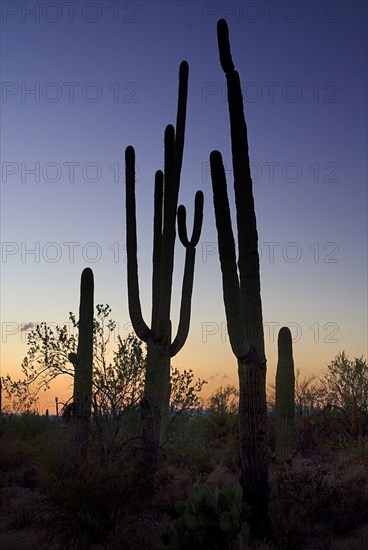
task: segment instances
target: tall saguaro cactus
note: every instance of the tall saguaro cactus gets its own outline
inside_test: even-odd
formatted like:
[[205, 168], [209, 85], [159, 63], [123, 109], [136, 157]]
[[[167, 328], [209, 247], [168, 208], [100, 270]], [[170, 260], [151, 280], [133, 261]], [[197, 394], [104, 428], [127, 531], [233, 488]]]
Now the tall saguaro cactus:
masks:
[[220, 19], [217, 26], [219, 52], [221, 65], [227, 80], [228, 100], [237, 225], [238, 259], [236, 257], [235, 243], [232, 228], [225, 173], [221, 153], [214, 150], [210, 156], [211, 172], [220, 261], [222, 274], [223, 296], [230, 344], [238, 363], [239, 391], [240, 454], [242, 471], [242, 481], [245, 498], [251, 506], [250, 525], [254, 532], [264, 528], [267, 520], [268, 493], [267, 422], [266, 387], [266, 368], [260, 287], [260, 273], [258, 249], [258, 238], [248, 151], [247, 127], [245, 121], [240, 79], [232, 61], [226, 20]]
[[82, 273], [81, 277], [80, 294], [79, 321], [78, 326], [78, 341], [77, 354], [70, 354], [69, 359], [73, 364], [75, 369], [73, 399], [76, 417], [84, 421], [88, 421], [91, 413], [92, 395], [93, 346], [93, 331], [94, 323], [93, 319], [94, 311], [94, 279], [92, 270], [89, 268], [85, 268]]
[[[126, 232], [127, 254], [128, 300], [130, 317], [137, 336], [147, 344], [146, 368], [144, 394], [141, 404], [141, 434], [146, 453], [147, 461], [154, 464], [157, 460], [159, 445], [163, 438], [169, 406], [170, 390], [170, 358], [178, 353], [186, 341], [189, 330], [196, 246], [200, 236], [203, 214], [203, 195], [201, 191], [196, 192], [193, 233], [188, 240], [186, 225], [186, 210], [182, 205], [177, 208], [184, 143], [188, 81], [188, 64], [184, 60], [180, 66], [176, 129], [171, 124], [166, 127], [164, 141], [164, 171], [158, 170], [155, 175], [154, 199], [153, 244], [152, 302], [151, 325], [147, 325], [143, 318], [139, 294], [135, 190], [135, 153], [132, 146], [127, 147], [125, 155], [126, 167]], [[186, 250], [179, 324], [175, 338], [171, 340], [171, 328], [170, 313], [176, 232], [177, 219], [179, 237]]]
[[289, 327], [282, 327], [279, 332], [278, 337], [278, 361], [276, 375], [276, 400], [275, 404], [276, 424], [276, 460], [279, 462], [285, 462], [291, 460], [293, 441], [293, 431], [295, 408], [295, 400], [294, 396], [295, 388], [295, 378], [292, 348], [292, 337]]

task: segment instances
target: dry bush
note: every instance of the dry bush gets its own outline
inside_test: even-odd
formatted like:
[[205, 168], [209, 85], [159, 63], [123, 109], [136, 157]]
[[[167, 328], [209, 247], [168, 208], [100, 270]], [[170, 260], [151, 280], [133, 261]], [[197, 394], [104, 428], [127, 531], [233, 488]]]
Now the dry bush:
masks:
[[349, 436], [339, 416], [333, 413], [322, 411], [317, 411], [312, 414], [295, 418], [294, 439], [295, 451], [306, 458], [328, 454], [332, 448], [336, 445], [336, 442]]
[[352, 439], [340, 441], [339, 445], [340, 453], [340, 457], [353, 464], [360, 464], [368, 469], [368, 436]]
[[0, 470], [4, 475], [6, 474], [11, 476], [14, 475], [16, 470], [28, 463], [31, 451], [29, 444], [12, 435], [8, 437], [2, 437], [0, 440]]
[[[52, 428], [46, 419], [35, 415], [28, 415], [4, 417], [0, 420], [0, 483], [2, 487], [12, 484], [17, 484], [27, 486], [35, 486], [35, 472], [50, 432]], [[30, 477], [31, 470], [32, 472], [32, 481]]]
[[320, 548], [329, 548], [332, 536], [345, 534], [356, 528], [359, 524], [368, 520], [368, 496], [367, 469], [360, 467], [354, 469], [347, 463], [332, 461], [334, 455], [330, 455], [330, 463], [324, 463], [318, 460], [305, 460], [294, 461], [294, 466], [280, 468], [272, 484], [270, 498], [270, 513], [271, 527], [275, 542], [283, 549], [301, 548], [308, 540], [319, 540]]

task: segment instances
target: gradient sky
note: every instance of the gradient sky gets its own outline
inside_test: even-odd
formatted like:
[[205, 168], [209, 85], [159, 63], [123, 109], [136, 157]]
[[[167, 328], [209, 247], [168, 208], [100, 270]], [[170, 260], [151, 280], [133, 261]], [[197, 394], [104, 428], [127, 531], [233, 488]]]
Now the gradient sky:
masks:
[[[179, 368], [192, 368], [199, 377], [210, 379], [207, 394], [220, 385], [237, 382], [236, 363], [227, 340], [208, 161], [211, 150], [220, 149], [227, 167], [229, 193], [232, 198], [230, 144], [225, 82], [218, 60], [216, 22], [221, 16], [228, 20], [234, 62], [241, 78], [247, 120], [261, 258], [261, 282], [269, 383], [275, 376], [277, 329], [288, 323], [294, 337], [294, 359], [303, 374], [318, 373], [343, 349], [350, 357], [367, 355], [367, 2], [362, 1], [223, 1], [123, 2], [110, 0], [62, 2], [3, 1], [1, 51], [2, 92], [1, 105], [1, 231], [2, 249], [1, 278], [2, 374], [19, 375], [19, 366], [27, 350], [22, 323], [67, 323], [69, 310], [78, 313], [80, 274], [85, 266], [93, 268], [95, 279], [95, 303], [109, 303], [122, 336], [130, 332], [126, 288], [124, 154], [127, 145], [135, 146], [138, 169], [137, 204], [141, 299], [147, 322], [150, 318], [152, 223], [154, 171], [162, 167], [164, 127], [175, 120], [179, 61], [186, 59], [190, 66], [187, 126], [180, 199], [187, 207], [191, 225], [195, 190], [202, 189], [205, 196], [204, 228], [197, 250], [191, 329], [186, 345], [172, 361]], [[177, 242], [172, 318], [176, 327], [183, 267], [184, 248]]]

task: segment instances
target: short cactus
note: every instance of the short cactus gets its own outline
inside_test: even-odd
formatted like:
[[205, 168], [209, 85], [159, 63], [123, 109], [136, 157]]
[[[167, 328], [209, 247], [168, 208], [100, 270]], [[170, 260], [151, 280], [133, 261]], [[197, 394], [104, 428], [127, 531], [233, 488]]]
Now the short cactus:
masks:
[[78, 345], [76, 354], [73, 353], [69, 354], [69, 359], [73, 364], [75, 369], [74, 380], [74, 384], [73, 401], [75, 409], [75, 414], [77, 418], [86, 421], [90, 418], [92, 401], [92, 379], [93, 357], [93, 333], [94, 323], [93, 319], [94, 307], [94, 279], [92, 270], [86, 267], [81, 274], [79, 319], [78, 326]]
[[278, 360], [276, 376], [276, 402], [275, 406], [276, 420], [276, 458], [277, 462], [285, 462], [291, 460], [293, 445], [293, 433], [295, 406], [295, 400], [294, 396], [295, 388], [295, 380], [294, 365], [292, 349], [292, 338], [290, 330], [286, 327], [282, 327], [279, 332], [278, 337]]

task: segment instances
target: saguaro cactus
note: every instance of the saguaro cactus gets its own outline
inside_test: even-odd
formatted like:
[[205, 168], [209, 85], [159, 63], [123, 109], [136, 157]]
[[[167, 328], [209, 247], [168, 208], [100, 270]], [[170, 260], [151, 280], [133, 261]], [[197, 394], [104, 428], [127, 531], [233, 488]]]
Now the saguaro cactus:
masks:
[[221, 65], [227, 79], [228, 100], [237, 225], [238, 255], [237, 260], [228, 199], [225, 173], [221, 153], [214, 150], [210, 156], [211, 172], [223, 289], [223, 296], [230, 344], [238, 363], [239, 391], [240, 454], [242, 471], [242, 482], [246, 501], [251, 505], [250, 525], [254, 532], [262, 529], [267, 520], [268, 492], [267, 423], [266, 388], [266, 368], [260, 287], [260, 277], [257, 230], [248, 151], [247, 129], [245, 120], [240, 80], [238, 73], [234, 68], [230, 48], [227, 23], [221, 18], [217, 26], [219, 52]]
[[79, 321], [78, 326], [78, 341], [77, 354], [70, 354], [69, 359], [73, 364], [75, 369], [73, 399], [75, 415], [79, 419], [86, 421], [90, 418], [92, 398], [92, 378], [93, 356], [93, 330], [94, 324], [93, 320], [94, 308], [94, 279], [92, 270], [89, 268], [85, 268], [82, 273], [81, 277], [80, 294]]
[[279, 332], [278, 337], [278, 359], [276, 375], [276, 400], [275, 404], [276, 424], [276, 461], [281, 462], [291, 461], [293, 444], [293, 432], [295, 408], [295, 400], [294, 396], [295, 388], [295, 380], [294, 365], [292, 349], [292, 338], [290, 330], [286, 327], [282, 327]]
[[[179, 352], [186, 340], [189, 330], [195, 258], [195, 249], [200, 236], [203, 214], [203, 195], [200, 190], [196, 194], [193, 232], [190, 241], [187, 236], [185, 207], [181, 205], [177, 209], [184, 143], [188, 79], [188, 65], [185, 61], [180, 64], [176, 129], [171, 124], [166, 127], [164, 141], [164, 171], [158, 170], [155, 175], [153, 235], [152, 315], [150, 328], [145, 322], [142, 315], [139, 293], [137, 251], [136, 207], [135, 200], [135, 153], [132, 146], [127, 147], [125, 155], [126, 167], [126, 233], [127, 255], [128, 295], [129, 312], [133, 327], [138, 337], [147, 343], [146, 369], [144, 395], [141, 404], [141, 434], [146, 452], [147, 461], [154, 464], [157, 460], [159, 444], [163, 437], [169, 408], [170, 388], [170, 358]], [[177, 218], [179, 237], [186, 250], [179, 323], [175, 339], [171, 340], [171, 329], [170, 312]]]

